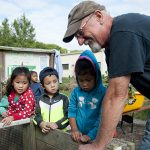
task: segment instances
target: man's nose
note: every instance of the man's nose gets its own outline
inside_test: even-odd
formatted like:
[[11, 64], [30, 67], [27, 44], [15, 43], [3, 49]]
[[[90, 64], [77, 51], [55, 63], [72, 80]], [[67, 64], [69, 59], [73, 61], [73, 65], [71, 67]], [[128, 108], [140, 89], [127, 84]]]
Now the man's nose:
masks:
[[54, 87], [55, 85], [55, 83], [51, 83], [51, 86]]

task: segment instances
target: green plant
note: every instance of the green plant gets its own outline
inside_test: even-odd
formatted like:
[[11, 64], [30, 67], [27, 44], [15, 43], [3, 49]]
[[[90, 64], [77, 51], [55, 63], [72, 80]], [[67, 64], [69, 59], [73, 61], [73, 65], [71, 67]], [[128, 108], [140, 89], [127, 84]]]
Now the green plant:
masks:
[[71, 78], [62, 78], [62, 82], [59, 87], [61, 93], [63, 93], [68, 96], [70, 96], [70, 94], [73, 89], [77, 84], [76, 83], [76, 79], [73, 77], [69, 77]]
[[105, 87], [108, 87], [108, 80], [109, 80], [108, 76], [108, 72], [106, 70], [105, 74], [102, 75], [102, 81]]
[[1, 81], [0, 85], [1, 83], [1, 86], [2, 96], [6, 94], [6, 86], [8, 81], [6, 80], [2, 81]]

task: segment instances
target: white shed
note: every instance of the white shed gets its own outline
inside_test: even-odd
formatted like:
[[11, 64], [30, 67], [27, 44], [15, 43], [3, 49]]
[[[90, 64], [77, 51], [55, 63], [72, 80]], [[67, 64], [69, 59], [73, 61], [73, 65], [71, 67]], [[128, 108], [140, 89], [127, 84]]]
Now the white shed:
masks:
[[[66, 77], [73, 77], [74, 75], [74, 70], [75, 64], [78, 58], [81, 53], [81, 52], [79, 53], [73, 53], [63, 54], [62, 53], [61, 58], [63, 69], [63, 75], [61, 76]], [[99, 53], [94, 53], [95, 56], [97, 60], [100, 65], [102, 75], [103, 74], [105, 74], [107, 70], [107, 66], [105, 60], [105, 56], [104, 52], [97, 52]]]
[[[21, 65], [29, 68], [29, 70], [33, 70], [38, 72], [39, 73], [44, 67], [49, 66], [54, 67], [54, 62], [55, 50], [42, 49], [24, 48], [12, 47], [0, 46], [0, 81], [2, 82], [10, 77], [11, 74], [13, 69], [18, 66], [22, 66]], [[2, 93], [0, 86], [0, 97]]]

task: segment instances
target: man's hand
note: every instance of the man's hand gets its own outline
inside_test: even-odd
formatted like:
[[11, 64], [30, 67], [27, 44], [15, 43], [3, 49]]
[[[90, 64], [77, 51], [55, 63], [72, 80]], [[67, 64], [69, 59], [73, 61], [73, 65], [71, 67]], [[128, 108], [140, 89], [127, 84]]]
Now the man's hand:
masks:
[[10, 125], [13, 120], [14, 120], [13, 116], [9, 116], [5, 118], [0, 122], [3, 123], [3, 126], [7, 126]]
[[102, 149], [99, 147], [97, 147], [99, 146], [94, 143], [91, 144], [79, 145], [79, 149], [77, 150], [104, 150]]

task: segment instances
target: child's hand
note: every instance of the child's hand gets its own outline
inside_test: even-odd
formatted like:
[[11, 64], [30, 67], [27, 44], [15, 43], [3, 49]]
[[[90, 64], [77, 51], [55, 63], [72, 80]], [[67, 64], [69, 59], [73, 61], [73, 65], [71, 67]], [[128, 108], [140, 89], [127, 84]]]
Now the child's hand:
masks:
[[81, 138], [81, 142], [86, 143], [92, 139], [87, 135], [83, 135]]
[[4, 126], [10, 125], [13, 120], [14, 120], [13, 116], [9, 116], [5, 118], [1, 121], [3, 123], [3, 127]]
[[3, 116], [4, 118], [8, 116], [7, 112], [3, 112], [2, 114], [2, 118]]
[[49, 125], [52, 130], [53, 128], [53, 130], [58, 128], [58, 125], [54, 122], [50, 122]]
[[72, 137], [74, 141], [79, 142], [80, 142], [82, 135], [83, 134], [79, 131], [77, 130], [72, 130], [71, 133], [71, 137]]
[[50, 127], [48, 122], [42, 121], [40, 124], [40, 128], [41, 128], [43, 133], [48, 133], [50, 131]]

